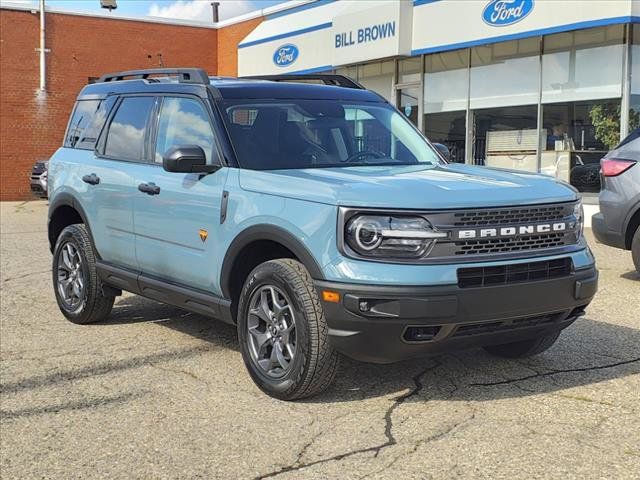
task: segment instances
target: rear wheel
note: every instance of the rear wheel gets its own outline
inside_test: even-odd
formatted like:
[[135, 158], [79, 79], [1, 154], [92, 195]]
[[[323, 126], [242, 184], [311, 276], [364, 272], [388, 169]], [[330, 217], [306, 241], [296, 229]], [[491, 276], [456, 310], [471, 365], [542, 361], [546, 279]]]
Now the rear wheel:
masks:
[[86, 228], [83, 224], [75, 224], [67, 227], [61, 232], [57, 240], [53, 255], [53, 266], [52, 270], [54, 291], [59, 308], [66, 318], [74, 323], [85, 324], [100, 321], [106, 318], [111, 311], [115, 297], [105, 295], [96, 271], [94, 249]]
[[239, 300], [238, 321], [238, 334], [244, 362], [252, 378], [258, 387], [270, 396], [284, 400], [293, 400], [313, 396], [323, 391], [333, 382], [338, 366], [339, 356], [329, 343], [327, 326], [323, 310], [309, 273], [303, 265], [292, 259], [281, 259], [266, 262], [255, 268], [247, 278]]
[[556, 341], [560, 334], [560, 330], [559, 331], [544, 335], [531, 339], [515, 342], [505, 344], [485, 346], [484, 349], [489, 353], [496, 356], [508, 358], [523, 358], [539, 354], [550, 348]]
[[640, 273], [640, 227], [638, 227], [634, 235], [632, 242], [632, 256], [635, 267], [638, 273]]

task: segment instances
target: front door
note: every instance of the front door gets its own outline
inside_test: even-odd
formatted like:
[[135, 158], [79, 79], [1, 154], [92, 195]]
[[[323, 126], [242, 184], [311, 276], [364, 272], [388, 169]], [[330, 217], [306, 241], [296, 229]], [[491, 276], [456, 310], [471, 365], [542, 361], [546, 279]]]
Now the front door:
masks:
[[223, 254], [218, 250], [220, 243], [220, 217], [223, 192], [228, 170], [223, 168], [209, 175], [166, 172], [162, 166], [162, 157], [170, 149], [177, 146], [196, 145], [202, 147], [209, 163], [217, 163], [219, 159], [208, 109], [199, 98], [186, 96], [167, 96], [158, 98], [158, 115], [156, 132], [152, 147], [154, 161], [145, 165], [138, 165], [135, 171], [135, 184], [146, 191], [137, 191], [134, 203], [134, 218], [136, 245], [136, 255], [142, 274], [172, 283], [215, 293], [218, 263]]
[[96, 249], [103, 261], [109, 264], [136, 271], [138, 267], [135, 255], [135, 243], [133, 221], [133, 206], [136, 192], [131, 167], [137, 163], [144, 161], [148, 123], [154, 103], [154, 97], [124, 97], [119, 103], [106, 131], [90, 161], [83, 165], [82, 176], [83, 183], [92, 197], [83, 203], [91, 222], [92, 235]]

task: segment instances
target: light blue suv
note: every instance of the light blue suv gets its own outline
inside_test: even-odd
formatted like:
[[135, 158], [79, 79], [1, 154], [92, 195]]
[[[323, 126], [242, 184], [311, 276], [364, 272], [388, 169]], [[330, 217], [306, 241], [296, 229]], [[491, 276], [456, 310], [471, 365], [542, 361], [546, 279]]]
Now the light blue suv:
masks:
[[479, 346], [496, 355], [517, 358], [542, 352], [553, 344], [561, 331], [582, 314], [598, 288], [594, 259], [582, 234], [582, 208], [575, 191], [565, 183], [539, 175], [449, 163], [400, 112], [379, 96], [345, 77], [316, 75], [253, 79], [212, 78], [198, 68], [123, 72], [107, 75], [80, 91], [63, 143], [49, 163], [50, 204], [48, 230], [53, 259], [53, 284], [60, 309], [70, 321], [82, 324], [106, 319], [118, 294], [128, 291], [237, 325], [242, 355], [250, 375], [264, 392], [281, 399], [296, 399], [315, 395], [331, 385], [341, 353], [368, 362], [386, 362]]

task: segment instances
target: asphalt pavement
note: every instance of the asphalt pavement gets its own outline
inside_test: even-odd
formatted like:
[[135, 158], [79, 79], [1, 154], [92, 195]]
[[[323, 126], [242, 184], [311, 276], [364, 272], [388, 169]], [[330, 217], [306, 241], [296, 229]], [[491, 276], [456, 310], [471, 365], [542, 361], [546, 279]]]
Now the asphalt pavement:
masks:
[[517, 361], [492, 358], [479, 349], [383, 366], [344, 360], [334, 386], [320, 397], [294, 403], [275, 401], [257, 390], [244, 369], [234, 327], [132, 295], [118, 298], [109, 322], [85, 326], [70, 324], [59, 312], [53, 295], [46, 229], [46, 201], [0, 203], [0, 478], [84, 478], [323, 479], [574, 478], [640, 478], [640, 277], [633, 269], [630, 253], [599, 245], [586, 230], [600, 269], [600, 291], [584, 317], [566, 330], [552, 349], [537, 357]]

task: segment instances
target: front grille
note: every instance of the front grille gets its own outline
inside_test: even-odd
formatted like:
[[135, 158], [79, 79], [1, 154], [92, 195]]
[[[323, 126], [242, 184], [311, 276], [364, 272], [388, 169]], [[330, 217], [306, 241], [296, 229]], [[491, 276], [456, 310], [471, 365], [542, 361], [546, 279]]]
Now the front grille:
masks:
[[458, 286], [461, 288], [468, 288], [501, 285], [543, 280], [565, 277], [571, 274], [573, 267], [570, 257], [552, 260], [485, 267], [460, 268], [457, 272], [458, 280]]
[[526, 328], [551, 324], [566, 317], [566, 311], [546, 314], [523, 317], [501, 321], [490, 322], [475, 324], [460, 325], [451, 337], [462, 337], [492, 333], [496, 333], [513, 330], [521, 328]]
[[479, 239], [460, 241], [456, 242], [455, 255], [497, 254], [502, 253], [536, 249], [560, 247], [574, 242], [572, 240], [573, 234], [564, 233], [553, 233], [542, 235], [529, 235], [509, 238], [487, 239]]
[[567, 213], [567, 207], [564, 205], [545, 205], [533, 207], [520, 207], [501, 209], [493, 209], [457, 212], [455, 215], [455, 221], [454, 225], [460, 227], [477, 227], [489, 225], [506, 225], [522, 223], [543, 222], [561, 220]]

